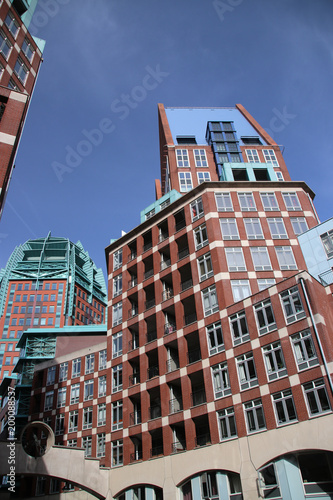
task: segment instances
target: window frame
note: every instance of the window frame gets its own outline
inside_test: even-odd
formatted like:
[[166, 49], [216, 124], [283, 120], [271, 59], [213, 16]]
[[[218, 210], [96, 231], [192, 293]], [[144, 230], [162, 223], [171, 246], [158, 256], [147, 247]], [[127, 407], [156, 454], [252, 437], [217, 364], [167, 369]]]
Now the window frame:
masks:
[[200, 282], [201, 282], [213, 276], [214, 274], [212, 260], [210, 252], [207, 253], [202, 255], [197, 259], [198, 269], [199, 278]]
[[198, 168], [207, 168], [208, 166], [208, 164], [206, 154], [206, 150], [204, 149], [198, 148], [200, 149], [194, 149], [193, 152], [194, 159], [195, 165]]
[[93, 406], [83, 407], [82, 420], [82, 428], [83, 430], [92, 428], [93, 414]]
[[186, 168], [190, 167], [188, 151], [189, 150], [185, 149], [176, 148], [175, 154], [176, 156], [177, 167], [180, 168]]
[[57, 400], [57, 408], [65, 407], [66, 405], [67, 387], [60, 387], [59, 389], [58, 387]]
[[[197, 227], [193, 230], [194, 236], [195, 249], [196, 251], [209, 244], [207, 231], [206, 224], [201, 224], [201, 225]], [[198, 242], [198, 236], [200, 236], [200, 242]], [[204, 238], [206, 234], [206, 239], [204, 239]]]
[[[248, 279], [238, 279], [236, 280], [230, 280], [231, 287], [233, 296], [234, 302], [238, 302], [239, 301], [244, 300], [248, 297], [251, 296], [251, 290], [250, 283]], [[243, 295], [245, 288], [246, 287], [247, 287], [249, 292], [247, 295]], [[239, 298], [236, 295], [238, 294], [243, 296]]]
[[238, 194], [239, 203], [241, 211], [244, 212], [257, 211], [257, 208], [255, 202], [254, 196], [252, 192], [241, 192], [236, 194]]
[[[217, 210], [219, 212], [233, 212], [234, 210], [232, 202], [231, 194], [230, 192], [226, 193], [222, 192], [216, 192], [215, 194], [215, 198]], [[223, 201], [222, 205], [219, 205], [219, 198], [222, 203]]]
[[[264, 299], [264, 300], [253, 305], [258, 331], [259, 336], [261, 336], [271, 332], [277, 329], [277, 325], [275, 319], [273, 307], [270, 299]], [[267, 313], [268, 310], [270, 310], [270, 314], [274, 320], [270, 322]], [[260, 311], [261, 316], [258, 315]], [[259, 325], [264, 324], [261, 326]]]
[[123, 387], [123, 381], [122, 364], [118, 364], [118, 365], [112, 367], [112, 393], [115, 393], [121, 391]]
[[201, 196], [200, 196], [190, 204], [191, 215], [191, 219], [193, 223], [204, 215], [204, 210]]
[[[219, 320], [218, 322], [216, 322], [206, 326], [206, 331], [209, 353], [210, 357], [211, 356], [220, 352], [223, 352], [225, 349], [223, 334], [221, 323]], [[222, 342], [223, 343], [220, 343], [218, 337], [220, 335]], [[213, 347], [212, 340], [214, 340], [214, 345]], [[218, 330], [220, 330], [220, 333], [218, 333]]]
[[267, 220], [272, 240], [273, 239], [288, 239], [288, 234], [282, 217], [278, 217], [274, 218], [267, 218]]
[[178, 173], [179, 187], [181, 193], [189, 192], [193, 189], [193, 185], [191, 172], [190, 172], [184, 171], [186, 172], [180, 172]]
[[[237, 356], [236, 361], [237, 370], [240, 388], [240, 391], [242, 391], [256, 387], [259, 385], [257, 372], [255, 365], [253, 351], [248, 352], [243, 354], [239, 356]], [[243, 371], [244, 377], [241, 373], [241, 366]], [[253, 372], [254, 376], [250, 373]], [[252, 367], [249, 366], [252, 365]]]
[[[325, 382], [323, 378], [318, 379], [314, 380], [302, 384], [302, 387], [307, 406], [309, 417], [316, 417], [320, 415], [328, 413], [332, 411], [331, 404], [328, 395]], [[308, 394], [314, 394], [315, 403], [317, 407], [317, 411], [314, 412], [311, 408], [312, 403], [309, 400]], [[324, 394], [329, 409], [324, 410], [322, 404], [322, 400]], [[321, 392], [322, 396], [319, 396], [319, 391]]]
[[94, 372], [95, 358], [95, 353], [90, 353], [85, 356], [85, 375], [90, 374]]
[[114, 431], [119, 430], [123, 428], [123, 402], [122, 400], [119, 400], [112, 402], [111, 409], [112, 421], [111, 423], [112, 427], [112, 431]]
[[242, 247], [225, 247], [225, 252], [228, 269], [229, 272], [243, 272], [247, 270], [246, 267], [243, 251]]
[[268, 379], [270, 382], [284, 377], [288, 375], [282, 348], [280, 341], [276, 341], [262, 347], [262, 352], [266, 371]]
[[263, 192], [261, 193], [260, 194], [261, 200], [264, 211], [280, 211], [279, 205], [274, 192]]
[[[292, 226], [294, 232], [296, 236], [297, 236], [305, 232], [309, 229], [308, 226], [307, 221], [305, 217], [291, 217], [290, 219]], [[303, 224], [305, 225], [305, 229], [304, 230], [300, 230], [301, 228], [301, 224]], [[298, 224], [298, 229], [296, 229], [297, 227]]]
[[123, 352], [123, 333], [124, 332], [120, 331], [112, 335], [112, 359], [122, 356]]
[[[215, 313], [219, 311], [219, 307], [218, 303], [217, 292], [215, 284], [206, 288], [201, 291], [204, 316], [206, 317]], [[209, 307], [206, 307], [205, 303], [208, 301], [209, 303]], [[214, 301], [213, 297], [215, 297]]]
[[212, 382], [214, 391], [214, 398], [219, 399], [231, 395], [231, 389], [227, 361], [225, 361], [215, 365], [211, 367]]
[[112, 312], [112, 327], [114, 327], [120, 325], [122, 322], [123, 312], [122, 301], [120, 301], [113, 305]]
[[268, 248], [265, 246], [261, 246], [257, 247], [251, 246], [250, 251], [254, 269], [256, 271], [268, 271], [272, 270], [272, 267], [269, 254]]
[[80, 399], [80, 383], [78, 382], [79, 383], [71, 384], [70, 401], [70, 405], [79, 403]]
[[[297, 286], [294, 286], [286, 290], [285, 290], [279, 294], [285, 319], [287, 324], [297, 321], [306, 317], [306, 314], [301, 297], [300, 292]], [[288, 314], [287, 307], [290, 307], [291, 311], [291, 314]], [[298, 308], [300, 304], [301, 308], [297, 312], [297, 306]]]
[[122, 273], [119, 274], [113, 278], [113, 298], [114, 298], [122, 294]]
[[[298, 420], [294, 401], [291, 388], [289, 388], [272, 394], [272, 398], [275, 415], [276, 421], [278, 426], [286, 425], [294, 422]], [[290, 406], [290, 401], [291, 403], [292, 406]]]
[[[246, 424], [248, 433], [250, 434], [261, 431], [266, 430], [266, 423], [265, 419], [264, 410], [261, 397], [256, 399], [243, 403], [243, 407], [245, 415]], [[254, 424], [254, 428], [252, 430], [250, 426], [249, 415], [252, 414]], [[258, 412], [261, 412], [261, 418], [263, 422], [263, 426], [259, 423]]]
[[123, 442], [122, 438], [117, 440], [111, 442], [111, 467], [115, 467], [123, 465]]
[[[291, 342], [296, 363], [298, 371], [302, 371], [313, 367], [319, 364], [318, 354], [317, 354], [312, 335], [310, 329], [306, 329], [289, 336]], [[313, 355], [311, 356], [308, 354], [312, 351]], [[299, 357], [299, 354], [302, 354], [302, 358]]]
[[244, 343], [250, 340], [250, 335], [248, 326], [246, 318], [245, 310], [243, 310], [229, 316], [229, 321], [231, 334], [234, 346]]
[[300, 203], [296, 192], [286, 192], [288, 193], [283, 192], [282, 194], [285, 206], [287, 211], [301, 211], [302, 209], [301, 205]]
[[237, 220], [236, 218], [220, 218], [220, 225], [222, 237], [223, 240], [239, 240], [240, 238], [238, 229]]
[[[217, 413], [218, 424], [220, 441], [225, 441], [225, 440], [237, 438], [238, 434], [237, 433], [237, 428], [235, 414], [234, 407], [230, 407], [219, 410]], [[231, 429], [230, 421], [233, 422], [234, 432]], [[222, 421], [224, 425], [222, 429]]]
[[273, 165], [274, 166], [279, 167], [279, 164], [276, 157], [274, 149], [262, 149], [262, 152], [266, 163], [272, 163]]
[[87, 401], [93, 399], [94, 395], [94, 380], [93, 378], [84, 381], [84, 401]]
[[279, 265], [280, 269], [283, 270], [297, 270], [297, 265], [292, 248], [292, 246], [288, 245], [284, 245], [286, 246], [276, 246], [274, 247]]
[[245, 150], [248, 162], [249, 163], [260, 163], [259, 153], [257, 149], [247, 149]]
[[[247, 237], [250, 240], [263, 240], [264, 236], [261, 225], [260, 218], [243, 218], [244, 226], [246, 231]], [[259, 229], [260, 231], [256, 230]]]

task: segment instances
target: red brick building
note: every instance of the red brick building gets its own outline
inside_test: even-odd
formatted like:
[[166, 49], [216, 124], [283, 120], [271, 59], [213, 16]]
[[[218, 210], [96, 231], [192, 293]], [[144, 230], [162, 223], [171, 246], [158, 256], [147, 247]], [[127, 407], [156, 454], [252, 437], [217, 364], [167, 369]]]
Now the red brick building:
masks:
[[24, 14], [33, 8], [26, 2], [15, 0], [11, 2], [3, 0], [0, 5], [0, 137], [0, 217], [2, 211], [12, 171], [15, 165], [15, 158], [34, 87], [42, 60], [42, 53], [45, 43], [41, 40], [34, 37], [29, 33], [28, 28], [24, 23]]

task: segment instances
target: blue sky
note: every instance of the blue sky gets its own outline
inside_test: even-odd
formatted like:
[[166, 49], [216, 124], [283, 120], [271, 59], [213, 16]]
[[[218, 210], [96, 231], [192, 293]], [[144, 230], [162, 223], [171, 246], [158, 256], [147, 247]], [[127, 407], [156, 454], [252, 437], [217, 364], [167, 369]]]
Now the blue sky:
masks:
[[48, 0], [40, 0], [33, 21], [35, 35], [47, 40], [44, 57], [25, 127], [0, 227], [0, 267], [4, 267], [14, 247], [31, 238], [46, 236], [49, 231], [55, 236], [66, 237], [75, 242], [79, 240], [106, 275], [104, 251], [110, 240], [138, 225], [140, 211], [155, 200], [154, 179], [159, 177], [159, 157], [157, 103], [162, 102], [166, 106], [232, 106], [241, 102], [263, 127], [270, 131], [277, 143], [284, 146], [284, 156], [293, 180], [304, 180], [316, 194], [315, 205], [322, 221], [333, 216], [332, 203], [333, 114], [332, 109], [333, 43], [332, 21], [333, 7], [331, 0], [170, 0], [164, 3], [154, 0], [52, 0], [53, 10], [47, 10]]

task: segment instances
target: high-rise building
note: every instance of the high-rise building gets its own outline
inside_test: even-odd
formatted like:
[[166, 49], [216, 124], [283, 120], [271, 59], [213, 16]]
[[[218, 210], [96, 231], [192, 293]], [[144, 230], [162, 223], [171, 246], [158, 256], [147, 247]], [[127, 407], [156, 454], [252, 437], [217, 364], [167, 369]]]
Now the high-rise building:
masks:
[[45, 42], [29, 33], [28, 29], [32, 14], [37, 4], [37, 0], [2, 0], [0, 4], [0, 19], [1, 23], [0, 30], [0, 218], [2, 213], [5, 199], [15, 162], [17, 150], [41, 63]]
[[[156, 182], [157, 200], [141, 212], [141, 224], [106, 247], [107, 270], [109, 282], [107, 350], [106, 361], [104, 344], [59, 357], [35, 368], [30, 416], [33, 439], [27, 440], [29, 454], [38, 458], [20, 473], [39, 473], [37, 493], [47, 493], [46, 484], [52, 489], [52, 476], [76, 485], [103, 498], [165, 500], [243, 499], [272, 498], [287, 500], [314, 498], [330, 499], [333, 491], [333, 383], [332, 285], [319, 280], [308, 271], [298, 236], [306, 231], [312, 231], [319, 223], [313, 204], [314, 194], [304, 182], [291, 180], [279, 147], [241, 105], [231, 108], [166, 108], [159, 104], [161, 180]], [[63, 445], [40, 457], [37, 452], [52, 447], [47, 440], [47, 428], [35, 421], [47, 422], [55, 435], [55, 442]], [[85, 458], [100, 460], [100, 469], [88, 478]]]
[[0, 347], [1, 365], [0, 380], [11, 375], [13, 369], [19, 359], [19, 350], [16, 345], [23, 332], [29, 328], [40, 329], [59, 327], [66, 325], [86, 325], [105, 322], [106, 292], [104, 277], [101, 269], [97, 269], [94, 263], [82, 246], [80, 242], [74, 244], [67, 239], [54, 237], [50, 234], [45, 238], [30, 240], [15, 248], [5, 268], [0, 270], [0, 330], [2, 334]]

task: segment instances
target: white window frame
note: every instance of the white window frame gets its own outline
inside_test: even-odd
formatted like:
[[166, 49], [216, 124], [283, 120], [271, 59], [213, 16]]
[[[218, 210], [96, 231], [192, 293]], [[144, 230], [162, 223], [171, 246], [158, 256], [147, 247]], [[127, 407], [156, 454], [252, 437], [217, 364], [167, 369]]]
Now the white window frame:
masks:
[[112, 357], [113, 359], [122, 355], [122, 344], [123, 336], [122, 331], [121, 331], [112, 335]]
[[106, 425], [106, 403], [99, 403], [97, 409], [97, 426], [102, 426]]
[[195, 250], [198, 250], [203, 247], [209, 243], [208, 238], [207, 230], [206, 228], [206, 224], [202, 224], [194, 229], [194, 234]]
[[253, 352], [250, 351], [236, 358], [237, 371], [238, 373], [240, 388], [241, 391], [249, 389], [258, 386], [258, 378], [255, 365], [254, 359]]
[[47, 369], [47, 378], [46, 385], [53, 385], [55, 382], [56, 368], [55, 364]]
[[123, 401], [121, 400], [117, 400], [119, 401], [112, 402], [112, 408], [111, 412], [112, 416], [112, 423], [111, 421], [112, 427], [112, 431], [115, 431], [123, 428]]
[[[308, 409], [309, 416], [311, 417], [316, 416], [330, 412], [331, 412], [331, 405], [328, 396], [324, 379], [317, 379], [306, 383], [302, 385]], [[316, 411], [313, 411], [309, 399], [310, 393], [314, 398], [314, 402], [316, 406]], [[326, 398], [328, 408], [324, 410], [322, 402], [324, 397]]]
[[121, 301], [113, 305], [112, 316], [112, 326], [114, 327], [122, 323], [122, 303]]
[[122, 274], [119, 274], [113, 278], [113, 297], [116, 297], [122, 294]]
[[84, 449], [84, 457], [86, 458], [91, 456], [92, 454], [92, 436], [85, 436], [83, 437], [82, 438], [82, 446]]
[[82, 426], [83, 430], [92, 428], [93, 414], [93, 407], [91, 406], [87, 407], [84, 407], [83, 409]]
[[237, 221], [236, 218], [220, 218], [220, 224], [222, 236], [223, 240], [238, 240], [240, 239], [237, 225]]
[[302, 209], [296, 192], [289, 192], [287, 193], [282, 193], [285, 205], [287, 211], [301, 211]]
[[105, 349], [99, 352], [99, 370], [102, 370], [107, 368], [107, 350]]
[[250, 336], [247, 322], [246, 318], [245, 311], [241, 311], [234, 314], [229, 317], [230, 328], [232, 336], [233, 341], [233, 345], [235, 346], [250, 340]]
[[97, 434], [97, 451], [96, 455], [98, 458], [106, 456], [105, 455], [106, 438], [106, 434], [104, 433], [99, 433], [101, 434]]
[[214, 275], [212, 264], [211, 254], [209, 253], [208, 253], [201, 256], [197, 259], [198, 266], [198, 270], [200, 282], [205, 280], [209, 278]]
[[84, 401], [90, 400], [93, 399], [94, 393], [94, 379], [84, 380]]
[[225, 350], [223, 335], [221, 324], [221, 322], [217, 322], [207, 326], [206, 329], [208, 344], [209, 352], [210, 356], [216, 354]]
[[275, 250], [276, 254], [279, 264], [281, 270], [297, 270], [297, 266], [291, 246], [285, 246], [277, 247], [276, 245]]
[[217, 192], [215, 195], [217, 210], [220, 212], [232, 212], [234, 211], [232, 202], [231, 195], [230, 193]]
[[333, 229], [330, 230], [320, 235], [321, 241], [325, 251], [327, 259], [329, 259], [333, 257]]
[[218, 424], [220, 441], [224, 441], [228, 439], [232, 439], [237, 437], [237, 429], [234, 408], [230, 407], [221, 410], [217, 412]]
[[284, 181], [283, 175], [282, 172], [278, 171], [275, 171], [276, 176], [278, 181]]
[[[19, 23], [14, 16], [9, 10], [6, 17], [4, 23], [14, 38], [15, 40], [17, 37], [17, 35], [19, 31], [20, 27]], [[13, 30], [13, 25], [16, 28], [17, 29]]]
[[258, 331], [260, 336], [275, 330], [277, 329], [277, 327], [274, 315], [272, 304], [270, 299], [266, 299], [254, 305], [254, 309]]
[[71, 385], [70, 404], [74, 404], [79, 403], [80, 397], [80, 383], [76, 383]]
[[311, 333], [312, 332], [308, 329], [301, 331], [296, 333], [290, 336], [290, 340], [292, 344], [295, 358], [298, 370], [301, 371], [318, 365], [319, 361]]
[[266, 192], [264, 193], [260, 193], [260, 195], [264, 211], [280, 211], [279, 206], [274, 192]]
[[222, 398], [231, 394], [230, 380], [229, 378], [227, 361], [220, 363], [211, 367], [212, 378], [214, 391], [214, 395], [215, 399]]
[[107, 383], [107, 379], [106, 375], [101, 375], [103, 376], [98, 377], [98, 397], [101, 397], [106, 396]]
[[29, 62], [31, 63], [35, 53], [35, 51], [32, 45], [28, 39], [26, 37], [22, 43], [21, 50]]
[[248, 240], [264, 239], [264, 237], [261, 225], [260, 220], [259, 218], [244, 218], [243, 220], [245, 228], [247, 235]]
[[203, 198], [199, 197], [190, 204], [191, 212], [191, 216], [192, 222], [196, 221], [204, 215], [204, 211], [203, 206], [202, 199]]
[[287, 324], [297, 321], [305, 317], [306, 315], [299, 291], [297, 286], [291, 288], [280, 293], [280, 298], [285, 318]]
[[59, 382], [66, 381], [68, 377], [68, 362], [64, 362], [59, 365]]
[[264, 149], [262, 150], [265, 160], [266, 163], [272, 163], [273, 165], [274, 166], [279, 167], [279, 166], [275, 153], [276, 152], [272, 149]]
[[266, 370], [269, 381], [277, 380], [288, 375], [283, 354], [282, 345], [281, 347], [280, 341], [277, 341], [262, 347], [262, 351]]
[[52, 410], [53, 408], [54, 391], [53, 390], [45, 393], [44, 411]]
[[249, 192], [245, 192], [241, 193], [238, 193], [238, 197], [241, 210], [241, 211], [245, 212], [246, 211], [257, 211], [257, 210], [254, 198], [253, 193]]
[[267, 220], [269, 227], [272, 239], [288, 239], [288, 236], [284, 223], [282, 216], [278, 218], [268, 218]]
[[118, 269], [122, 266], [123, 258], [123, 252], [122, 248], [114, 252], [113, 257], [113, 269], [114, 271]]
[[191, 172], [179, 172], [178, 175], [179, 180], [179, 184], [180, 192], [186, 192], [190, 191], [193, 187]]
[[249, 280], [232, 280], [230, 281], [233, 295], [234, 302], [237, 302], [246, 298], [251, 295], [251, 290]]
[[14, 67], [14, 73], [23, 85], [25, 85], [29, 72], [29, 70], [22, 59], [19, 56]]
[[112, 462], [110, 466], [115, 467], [123, 465], [123, 439], [118, 439], [120, 440], [112, 441], [111, 445], [112, 449]]
[[90, 374], [94, 372], [95, 353], [91, 353], [85, 356], [85, 374]]
[[264, 246], [259, 246], [261, 247], [250, 247], [251, 256], [252, 258], [253, 264], [255, 271], [263, 271], [272, 270], [272, 267], [269, 255], [268, 248]]
[[198, 185], [204, 182], [209, 182], [211, 181], [210, 172], [204, 171], [200, 171], [202, 172], [197, 172]]
[[249, 163], [260, 163], [259, 155], [257, 150], [255, 149], [247, 149], [245, 150], [247, 158], [247, 159]]
[[[253, 433], [261, 431], [266, 429], [266, 424], [265, 420], [264, 411], [261, 398], [254, 399], [256, 400], [249, 401], [243, 404], [244, 409], [245, 417], [248, 433]], [[252, 429], [250, 426], [250, 420], [251, 416], [254, 426]], [[263, 421], [260, 424], [259, 418]]]
[[257, 280], [259, 291], [262, 291], [274, 285], [275, 285], [276, 281], [274, 278], [262, 278], [264, 279], [259, 279]]
[[207, 167], [208, 165], [207, 160], [206, 153], [205, 149], [194, 149], [193, 152], [194, 159], [196, 167], [203, 168]]
[[177, 168], [186, 168], [190, 166], [189, 161], [188, 150], [186, 149], [178, 149], [177, 147], [176, 152]]
[[80, 376], [81, 374], [81, 358], [77, 358], [73, 360], [72, 365], [72, 378], [75, 378]]
[[205, 318], [206, 317], [212, 314], [213, 314], [219, 310], [219, 307], [217, 297], [217, 293], [215, 285], [213, 285], [203, 290], [202, 291], [202, 301], [204, 313]]
[[59, 435], [64, 434], [64, 430], [65, 414], [63, 413], [59, 413], [56, 415], [55, 430], [55, 435]]
[[272, 394], [272, 398], [275, 412], [276, 421], [278, 426], [285, 425], [297, 421], [297, 415], [293, 397], [291, 389], [287, 389], [282, 391]]
[[[7, 61], [11, 53], [12, 48], [13, 46], [11, 42], [3, 31], [4, 30], [0, 30], [0, 52], [3, 56], [6, 61]], [[4, 52], [3, 50], [5, 46], [8, 48], [8, 49], [9, 50]], [[2, 42], [1, 40], [2, 38]]]
[[[291, 219], [290, 218], [293, 229], [293, 230], [296, 236], [297, 236], [308, 230], [308, 225], [305, 217], [296, 217]], [[303, 224], [303, 229], [302, 227]]]
[[65, 387], [60, 387], [59, 389], [58, 387], [57, 402], [57, 408], [64, 407], [66, 406], [66, 398], [67, 388]]
[[228, 268], [229, 272], [235, 272], [246, 271], [245, 259], [244, 258], [243, 251], [242, 247], [225, 247], [225, 251]]
[[112, 368], [112, 393], [118, 392], [122, 390], [123, 385], [122, 376], [122, 364], [120, 364], [113, 367]]

